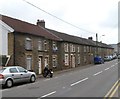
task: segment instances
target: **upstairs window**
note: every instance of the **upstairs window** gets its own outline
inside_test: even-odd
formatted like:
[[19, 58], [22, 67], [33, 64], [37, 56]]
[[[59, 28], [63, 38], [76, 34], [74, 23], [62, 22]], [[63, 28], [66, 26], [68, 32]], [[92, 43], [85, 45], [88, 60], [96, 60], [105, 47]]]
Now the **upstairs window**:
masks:
[[68, 43], [64, 43], [64, 51], [67, 52], [68, 52]]
[[44, 51], [48, 51], [48, 43], [45, 39], [44, 42]]
[[28, 50], [32, 50], [32, 40], [30, 38], [26, 38], [25, 43], [25, 49]]
[[42, 51], [42, 41], [40, 39], [38, 42], [38, 50], [41, 51]]
[[78, 45], [77, 50], [78, 48], [78, 54], [80, 51], [80, 47]]
[[52, 47], [53, 45], [53, 51], [57, 51], [58, 50], [56, 42], [53, 41]]
[[87, 46], [87, 52], [90, 52], [90, 48], [91, 47]]
[[70, 50], [71, 52], [75, 52], [75, 46], [72, 44], [70, 44]]
[[88, 47], [84, 46], [84, 52], [87, 52], [87, 48]]

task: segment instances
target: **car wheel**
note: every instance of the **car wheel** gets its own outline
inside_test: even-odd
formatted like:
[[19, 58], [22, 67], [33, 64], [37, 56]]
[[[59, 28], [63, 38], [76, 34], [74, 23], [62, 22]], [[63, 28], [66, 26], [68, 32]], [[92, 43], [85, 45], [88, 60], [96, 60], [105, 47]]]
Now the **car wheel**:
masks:
[[9, 78], [6, 82], [6, 87], [7, 87], [9, 88], [13, 86], [13, 81], [10, 79]]
[[32, 75], [30, 79], [31, 84], [33, 81], [34, 83], [36, 79], [34, 75]]

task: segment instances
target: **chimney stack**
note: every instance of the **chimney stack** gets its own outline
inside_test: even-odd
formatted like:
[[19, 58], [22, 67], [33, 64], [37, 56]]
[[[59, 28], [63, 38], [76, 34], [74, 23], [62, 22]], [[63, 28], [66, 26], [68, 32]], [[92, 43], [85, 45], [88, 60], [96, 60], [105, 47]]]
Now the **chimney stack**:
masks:
[[37, 23], [37, 25], [42, 27], [45, 28], [45, 21], [43, 20], [39, 20], [38, 18]]
[[88, 37], [88, 39], [93, 40], [93, 38], [92, 37]]

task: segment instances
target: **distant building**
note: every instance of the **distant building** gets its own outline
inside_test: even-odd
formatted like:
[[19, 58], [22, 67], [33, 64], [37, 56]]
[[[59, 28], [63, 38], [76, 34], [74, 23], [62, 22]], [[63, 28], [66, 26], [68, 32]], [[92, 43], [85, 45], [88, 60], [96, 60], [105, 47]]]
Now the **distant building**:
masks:
[[120, 41], [117, 45], [118, 50], [118, 54], [120, 54]]
[[117, 44], [110, 44], [110, 46], [114, 48], [114, 53], [117, 53], [118, 51], [118, 49]]

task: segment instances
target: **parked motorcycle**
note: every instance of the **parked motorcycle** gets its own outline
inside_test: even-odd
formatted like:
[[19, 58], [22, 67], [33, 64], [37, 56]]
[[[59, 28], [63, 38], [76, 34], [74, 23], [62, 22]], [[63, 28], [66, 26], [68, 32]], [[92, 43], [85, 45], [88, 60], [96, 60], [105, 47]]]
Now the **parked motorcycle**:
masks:
[[45, 77], [46, 79], [47, 76], [51, 78], [53, 77], [53, 73], [52, 69], [47, 69], [49, 70], [45, 70], [43, 73], [43, 77]]

